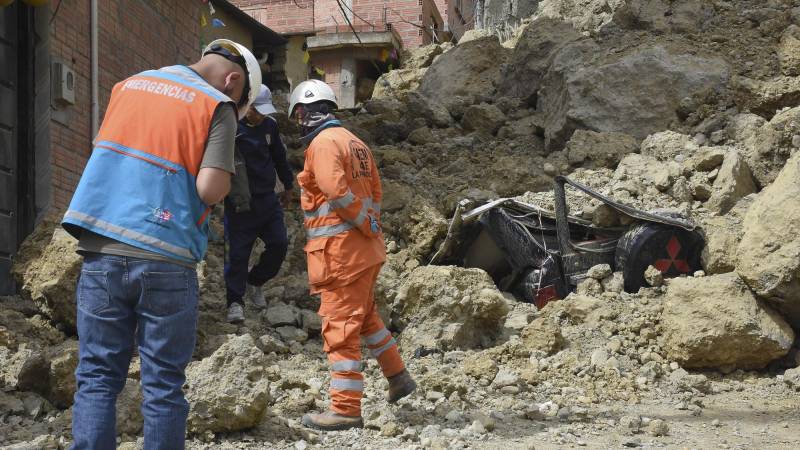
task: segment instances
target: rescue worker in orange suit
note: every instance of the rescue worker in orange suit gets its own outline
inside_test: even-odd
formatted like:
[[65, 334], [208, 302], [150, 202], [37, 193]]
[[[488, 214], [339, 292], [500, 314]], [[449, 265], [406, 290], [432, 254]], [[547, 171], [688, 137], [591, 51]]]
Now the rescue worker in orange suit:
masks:
[[381, 185], [376, 165], [370, 149], [356, 136], [341, 126], [332, 113], [337, 107], [336, 96], [327, 84], [318, 80], [308, 80], [299, 84], [291, 95], [289, 113], [302, 126], [303, 142], [307, 146], [303, 171], [296, 176], [301, 189], [301, 203], [307, 235], [306, 251], [311, 294], [321, 293], [322, 335], [331, 370], [330, 410], [319, 414], [306, 414], [302, 419], [303, 425], [321, 430], [342, 430], [362, 426], [361, 401], [364, 386], [361, 357], [361, 339], [365, 341], [389, 382], [387, 401], [393, 403], [413, 392], [417, 386], [406, 369], [393, 336], [385, 327], [377, 311], [373, 294], [375, 282], [386, 255], [380, 220]]

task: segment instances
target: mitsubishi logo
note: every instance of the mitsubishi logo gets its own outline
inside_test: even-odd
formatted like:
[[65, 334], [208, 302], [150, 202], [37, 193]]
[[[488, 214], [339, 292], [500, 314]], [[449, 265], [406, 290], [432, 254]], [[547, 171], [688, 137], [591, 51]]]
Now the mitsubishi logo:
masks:
[[669, 259], [659, 259], [654, 262], [653, 266], [663, 273], [666, 273], [674, 266], [676, 270], [682, 273], [689, 273], [690, 268], [686, 259], [677, 259], [678, 256], [682, 247], [678, 239], [673, 235], [667, 245], [666, 248]]

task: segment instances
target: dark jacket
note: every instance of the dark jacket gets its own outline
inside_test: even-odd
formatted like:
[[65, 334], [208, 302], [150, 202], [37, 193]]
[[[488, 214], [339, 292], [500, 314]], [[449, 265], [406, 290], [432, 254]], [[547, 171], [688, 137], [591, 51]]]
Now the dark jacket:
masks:
[[[237, 212], [249, 210], [249, 197], [263, 196], [274, 192], [276, 182], [276, 174], [287, 190], [292, 188], [293, 182], [293, 175], [286, 158], [286, 149], [279, 135], [277, 123], [272, 117], [266, 117], [260, 125], [253, 126], [247, 123], [246, 119], [242, 119], [238, 125], [236, 141], [237, 160], [237, 174], [232, 181], [232, 185], [229, 199], [234, 205]], [[242, 159], [246, 170], [238, 171]], [[246, 187], [249, 193], [242, 192]]]

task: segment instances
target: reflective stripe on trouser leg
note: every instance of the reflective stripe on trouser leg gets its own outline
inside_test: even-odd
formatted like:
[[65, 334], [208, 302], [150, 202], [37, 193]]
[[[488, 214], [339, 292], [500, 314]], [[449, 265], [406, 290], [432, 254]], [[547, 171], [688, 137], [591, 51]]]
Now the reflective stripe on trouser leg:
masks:
[[388, 378], [401, 372], [405, 369], [404, 364], [398, 350], [396, 342], [384, 325], [374, 305], [365, 318], [362, 328], [362, 336], [371, 352], [380, 365], [384, 376]]
[[331, 410], [340, 414], [351, 416], [360, 416], [361, 408], [361, 400], [364, 388], [364, 383], [363, 376], [361, 372], [362, 364], [360, 360], [350, 359], [343, 359], [333, 360], [341, 356], [340, 352], [334, 351], [329, 354], [329, 359], [331, 370], [331, 378], [329, 391], [331, 398]]
[[331, 410], [342, 415], [353, 416], [361, 416], [361, 401], [363, 390], [363, 380], [361, 358], [360, 331], [363, 320], [362, 314], [345, 317], [323, 317], [323, 337], [325, 341], [324, 349], [328, 354], [328, 359], [331, 372], [330, 392], [331, 402]]

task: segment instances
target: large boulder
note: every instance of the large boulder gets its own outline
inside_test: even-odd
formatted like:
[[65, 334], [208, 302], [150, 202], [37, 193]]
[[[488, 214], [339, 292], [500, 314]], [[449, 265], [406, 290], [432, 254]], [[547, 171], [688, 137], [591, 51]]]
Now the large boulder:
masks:
[[583, 38], [571, 25], [560, 20], [554, 20], [545, 18], [533, 22], [525, 28], [509, 58], [509, 63], [502, 70], [502, 78], [497, 90], [503, 95], [521, 99], [531, 106], [535, 106], [539, 89], [543, 78], [558, 51], [567, 44]]
[[450, 110], [455, 97], [491, 97], [495, 90], [495, 83], [499, 80], [501, 66], [506, 61], [509, 50], [502, 47], [496, 38], [488, 37], [460, 45], [438, 57], [425, 73], [420, 84], [419, 91], [433, 101], [445, 106]]
[[468, 269], [451, 266], [423, 266], [413, 270], [398, 290], [394, 303], [395, 313], [402, 328], [401, 341], [404, 351], [412, 351], [418, 348], [439, 348], [444, 350], [477, 348], [487, 346], [501, 334], [509, 308], [503, 295], [497, 289], [487, 273], [479, 269]]
[[724, 215], [707, 216], [702, 218], [702, 228], [705, 238], [705, 245], [701, 258], [703, 268], [707, 274], [720, 274], [734, 271], [736, 264], [736, 251], [742, 236], [744, 217], [757, 195], [753, 194], [746, 197], [739, 201], [734, 208]]
[[717, 175], [713, 185], [713, 192], [706, 205], [708, 209], [719, 214], [724, 214], [734, 207], [739, 200], [748, 195], [757, 191], [757, 189], [750, 170], [747, 164], [736, 150], [727, 153]]
[[12, 271], [24, 297], [31, 299], [45, 316], [68, 331], [74, 331], [76, 327], [76, 286], [83, 258], [77, 253], [77, 241], [59, 226], [56, 220], [46, 220], [38, 226], [30, 236], [25, 240], [20, 248]]
[[406, 103], [409, 111], [413, 111], [414, 116], [421, 117], [425, 120], [428, 125], [432, 127], [444, 128], [452, 125], [453, 119], [445, 106], [440, 103], [432, 101], [428, 98], [416, 92], [410, 92], [407, 96]]
[[636, 152], [639, 148], [639, 143], [635, 138], [623, 133], [608, 132], [602, 133], [586, 130], [577, 130], [572, 136], [565, 149], [569, 163], [573, 165], [583, 165], [592, 168], [604, 167], [614, 169], [625, 155]]
[[583, 32], [594, 34], [613, 26], [617, 28], [632, 30], [653, 30], [659, 32], [679, 33], [696, 32], [703, 22], [713, 11], [713, 7], [709, 2], [657, 0], [540, 0], [537, 15], [550, 17], [570, 23], [577, 29]]
[[690, 136], [669, 130], [666, 130], [649, 135], [641, 142], [641, 155], [648, 156], [664, 161], [674, 161], [678, 155], [686, 155], [696, 150], [699, 147], [693, 143]]
[[782, 36], [777, 52], [782, 74], [789, 76], [796, 76], [800, 75], [800, 28], [796, 25], [789, 26]]
[[41, 393], [47, 393], [49, 371], [48, 362], [46, 356], [40, 349], [30, 348], [25, 344], [21, 344], [16, 352], [12, 351], [5, 347], [0, 347], [0, 389], [7, 390], [16, 390], [20, 391], [31, 390]]
[[467, 108], [464, 113], [461, 120], [462, 126], [469, 131], [478, 131], [494, 135], [506, 120], [506, 117], [500, 109], [494, 105], [482, 103], [483, 104], [473, 105]]
[[753, 290], [760, 296], [772, 301], [775, 308], [779, 310], [796, 329], [800, 329], [800, 152], [790, 159], [773, 184], [763, 190], [750, 208], [744, 220], [744, 234], [738, 248], [736, 270]]
[[381, 75], [376, 82], [374, 88], [372, 95], [372, 99], [393, 98], [404, 99], [407, 94], [417, 90], [420, 84], [422, 78], [426, 72], [427, 68], [411, 68], [409, 69], [395, 69]]
[[72, 340], [68, 340], [50, 351], [49, 374], [49, 392], [48, 399], [56, 406], [62, 408], [68, 407], [73, 404], [73, 399], [76, 389], [76, 383], [74, 373], [79, 361], [79, 348], [78, 341]]
[[769, 80], [759, 80], [743, 77], [735, 77], [731, 83], [734, 89], [734, 98], [740, 109], [752, 112], [768, 119], [772, 117], [780, 108], [797, 106], [800, 102], [800, 77], [790, 77], [784, 76]]
[[773, 182], [779, 172], [783, 167], [790, 154], [793, 136], [800, 131], [800, 108], [793, 108], [777, 114], [768, 122], [763, 118], [757, 115], [749, 113], [738, 114], [731, 119], [727, 128], [728, 135], [735, 140], [740, 152], [750, 169], [758, 187], [762, 188]]
[[597, 47], [594, 43], [579, 42], [567, 46], [558, 53], [542, 83], [544, 87], [538, 97], [538, 108], [546, 114], [545, 130], [546, 146], [552, 149], [561, 148], [576, 129], [588, 129], [605, 132], [622, 132], [641, 139], [652, 133], [666, 128], [678, 118], [676, 111], [684, 97], [704, 92], [723, 91], [729, 76], [729, 68], [722, 59], [701, 55], [693, 49], [682, 47], [668, 47], [660, 45], [644, 45], [627, 52], [595, 62]]
[[706, 368], [733, 367], [749, 369], [762, 368], [772, 361], [785, 355], [791, 347], [794, 340], [794, 334], [790, 326], [775, 312], [756, 298], [736, 273], [729, 273], [699, 278], [678, 278], [671, 281], [668, 286], [662, 317], [664, 345], [668, 358], [688, 368]]
[[259, 423], [264, 416], [269, 399], [269, 384], [266, 372], [267, 358], [250, 335], [242, 335], [231, 338], [209, 357], [197, 362], [190, 363], [186, 371], [186, 397], [190, 404], [190, 411], [187, 425], [190, 433], [201, 434], [207, 431], [216, 432], [228, 432], [250, 428]]
[[443, 53], [444, 49], [439, 44], [431, 44], [411, 49], [403, 50], [401, 57], [401, 64], [404, 69], [420, 69], [428, 67], [434, 61], [435, 57]]

